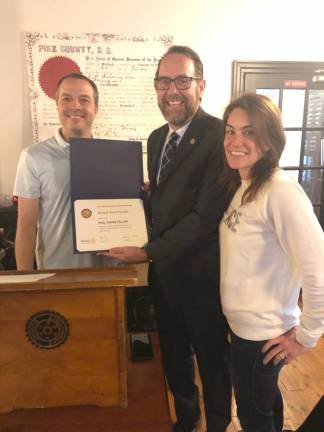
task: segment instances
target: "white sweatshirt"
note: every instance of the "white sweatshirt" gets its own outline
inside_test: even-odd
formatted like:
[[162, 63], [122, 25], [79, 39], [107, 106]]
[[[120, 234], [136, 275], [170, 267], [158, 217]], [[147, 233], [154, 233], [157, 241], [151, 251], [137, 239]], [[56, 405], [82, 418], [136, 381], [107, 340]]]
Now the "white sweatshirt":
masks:
[[[296, 337], [299, 343], [307, 347], [313, 347], [324, 331], [324, 234], [313, 211], [312, 205], [300, 185], [293, 180], [283, 171], [278, 169], [253, 201], [241, 206], [241, 198], [248, 185], [248, 181], [243, 180], [220, 224], [221, 262], [221, 294], [223, 310], [233, 332], [240, 337], [255, 341], [271, 339], [280, 335], [299, 324]], [[303, 311], [301, 315], [297, 304], [301, 285], [303, 294]]]

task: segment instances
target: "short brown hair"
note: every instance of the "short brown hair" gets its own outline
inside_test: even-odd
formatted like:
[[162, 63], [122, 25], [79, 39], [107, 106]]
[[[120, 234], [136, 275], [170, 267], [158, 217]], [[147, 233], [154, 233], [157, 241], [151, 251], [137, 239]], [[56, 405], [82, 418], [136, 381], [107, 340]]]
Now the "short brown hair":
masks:
[[66, 75], [61, 78], [58, 82], [56, 88], [56, 99], [57, 101], [57, 96], [59, 89], [59, 88], [63, 81], [70, 78], [73, 79], [78, 79], [86, 81], [90, 84], [93, 90], [94, 95], [94, 99], [96, 107], [98, 107], [99, 99], [99, 94], [98, 89], [95, 83], [89, 78], [82, 74], [77, 72], [73, 72]]
[[159, 60], [155, 76], [156, 79], [158, 77], [160, 65], [163, 60], [167, 55], [172, 54], [181, 54], [193, 60], [195, 69], [195, 73], [196, 77], [203, 79], [203, 64], [199, 56], [194, 50], [187, 46], [175, 45], [170, 47], [167, 51]]

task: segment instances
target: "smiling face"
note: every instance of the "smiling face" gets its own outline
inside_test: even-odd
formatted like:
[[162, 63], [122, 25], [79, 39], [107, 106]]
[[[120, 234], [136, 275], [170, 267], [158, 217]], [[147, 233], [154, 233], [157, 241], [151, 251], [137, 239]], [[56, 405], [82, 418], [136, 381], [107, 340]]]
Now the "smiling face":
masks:
[[[205, 82], [202, 78], [201, 80], [192, 80], [190, 87], [185, 90], [178, 90], [172, 81], [168, 90], [160, 90], [156, 89], [157, 95], [158, 105], [163, 115], [173, 129], [175, 130], [181, 127], [191, 120], [199, 108], [201, 98], [203, 94], [205, 86]], [[157, 77], [165, 77], [173, 79], [179, 76], [196, 77], [194, 61], [184, 54], [170, 53], [164, 57], [160, 64]]]
[[256, 132], [254, 128], [251, 120], [247, 112], [240, 108], [236, 108], [229, 114], [225, 130], [225, 136], [224, 145], [227, 162], [231, 168], [239, 170], [240, 176], [242, 179], [246, 179], [250, 178], [250, 173], [251, 169], [262, 157], [264, 153], [257, 142]]
[[73, 78], [67, 78], [62, 81], [57, 92], [56, 100], [59, 118], [62, 126], [62, 134], [65, 140], [69, 142], [69, 138], [74, 137], [91, 138], [91, 128], [98, 108], [95, 102], [93, 89], [89, 83], [86, 80]]

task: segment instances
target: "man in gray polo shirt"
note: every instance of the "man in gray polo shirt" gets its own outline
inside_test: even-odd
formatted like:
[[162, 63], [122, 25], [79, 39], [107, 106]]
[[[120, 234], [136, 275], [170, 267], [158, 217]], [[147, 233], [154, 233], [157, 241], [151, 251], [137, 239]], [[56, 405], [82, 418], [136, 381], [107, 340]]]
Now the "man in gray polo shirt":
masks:
[[105, 257], [92, 254], [73, 254], [70, 194], [70, 167], [69, 162], [70, 152], [69, 141], [70, 137], [88, 138], [92, 137], [91, 128], [98, 109], [98, 90], [94, 82], [81, 74], [73, 73], [62, 78], [57, 85], [56, 102], [61, 127], [54, 136], [42, 142], [24, 149], [19, 160], [13, 194], [18, 196], [18, 218], [15, 248], [17, 266], [17, 270], [29, 270], [33, 269], [35, 249], [37, 269], [48, 268], [62, 268], [87, 267], [111, 264]]

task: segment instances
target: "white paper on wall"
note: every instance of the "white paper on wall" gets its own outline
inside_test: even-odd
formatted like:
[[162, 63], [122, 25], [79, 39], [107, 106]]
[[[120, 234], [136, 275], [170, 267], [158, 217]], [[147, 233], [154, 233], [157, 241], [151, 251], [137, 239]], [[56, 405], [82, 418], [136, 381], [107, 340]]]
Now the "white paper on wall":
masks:
[[146, 140], [151, 131], [165, 122], [157, 106], [153, 82], [158, 61], [161, 56], [173, 42], [173, 36], [167, 35], [155, 36], [128, 36], [116, 34], [82, 33], [78, 34], [62, 33], [25, 32], [25, 42], [33, 135], [35, 143], [46, 139], [54, 134], [59, 124], [55, 102], [55, 90], [57, 81], [63, 76], [71, 72], [81, 72], [97, 84], [99, 91], [99, 109], [93, 128], [94, 135], [100, 138], [142, 141], [144, 152], [146, 148]]

